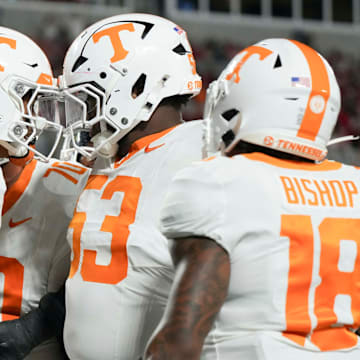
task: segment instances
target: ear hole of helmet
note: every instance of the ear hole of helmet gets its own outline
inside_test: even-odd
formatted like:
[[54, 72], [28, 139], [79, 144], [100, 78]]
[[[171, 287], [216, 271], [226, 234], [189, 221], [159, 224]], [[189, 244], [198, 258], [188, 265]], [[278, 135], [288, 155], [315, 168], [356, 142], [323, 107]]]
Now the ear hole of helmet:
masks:
[[132, 88], [131, 94], [132, 98], [136, 98], [143, 93], [145, 86], [146, 80], [146, 76], [143, 72], [139, 77], [134, 84]]
[[228, 110], [222, 113], [221, 115], [225, 120], [230, 121], [240, 112], [238, 110], [233, 108], [233, 109]]

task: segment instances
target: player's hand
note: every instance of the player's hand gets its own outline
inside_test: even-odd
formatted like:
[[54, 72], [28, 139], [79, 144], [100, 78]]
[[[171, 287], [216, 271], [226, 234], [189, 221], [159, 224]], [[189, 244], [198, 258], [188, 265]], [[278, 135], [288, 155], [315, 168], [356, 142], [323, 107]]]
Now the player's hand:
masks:
[[30, 352], [33, 346], [32, 342], [22, 325], [22, 319], [16, 319], [9, 321], [4, 321], [0, 323], [0, 360], [17, 360], [24, 359], [26, 355]]

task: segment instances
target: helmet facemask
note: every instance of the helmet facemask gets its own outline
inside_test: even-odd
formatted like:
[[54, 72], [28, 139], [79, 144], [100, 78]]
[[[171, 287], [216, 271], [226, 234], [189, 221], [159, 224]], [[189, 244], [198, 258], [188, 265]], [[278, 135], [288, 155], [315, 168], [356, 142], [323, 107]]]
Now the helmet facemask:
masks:
[[0, 27], [0, 82], [0, 143], [8, 152], [9, 156], [22, 157], [26, 155], [28, 151], [32, 151], [40, 159], [46, 161], [52, 156], [61, 138], [62, 127], [60, 121], [58, 110], [59, 93], [54, 81], [50, 64], [46, 56], [36, 43], [26, 36], [14, 30], [4, 27]]
[[[60, 141], [62, 132], [62, 127], [58, 118], [58, 113], [57, 106], [59, 95], [58, 91], [54, 87], [38, 84], [20, 77], [12, 76], [8, 83], [8, 88], [6, 96], [11, 98], [7, 100], [13, 103], [13, 121], [9, 121], [7, 125], [8, 136], [0, 140], [0, 144], [8, 150], [10, 156], [18, 157], [22, 157], [26, 155], [28, 151], [33, 151], [38, 158], [44, 161], [48, 161], [53, 155]], [[34, 145], [41, 139], [47, 142], [47, 147], [46, 152], [39, 151]], [[52, 139], [50, 149], [48, 139], [50, 136]]]
[[63, 147], [61, 157], [65, 160], [73, 159], [76, 153], [83, 155], [90, 160], [95, 158], [97, 153], [106, 158], [112, 157], [116, 154], [117, 148], [117, 138], [119, 131], [115, 129], [113, 125], [105, 115], [105, 110], [103, 105], [106, 101], [104, 92], [96, 86], [92, 84], [83, 84], [63, 90], [63, 98], [65, 102], [66, 125], [65, 136], [66, 140]]

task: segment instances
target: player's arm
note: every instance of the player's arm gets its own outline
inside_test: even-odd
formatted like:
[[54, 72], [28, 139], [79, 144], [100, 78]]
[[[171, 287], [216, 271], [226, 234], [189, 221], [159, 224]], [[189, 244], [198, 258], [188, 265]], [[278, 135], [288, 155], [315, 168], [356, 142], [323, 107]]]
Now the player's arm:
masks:
[[18, 319], [6, 321], [0, 323], [0, 360], [15, 360], [22, 359], [35, 347], [51, 337], [58, 336], [62, 333], [64, 324], [65, 314], [65, 284], [58, 292], [48, 293], [41, 298], [38, 308], [31, 311]]
[[176, 274], [168, 305], [159, 331], [152, 340], [148, 347], [145, 359], [158, 360], [199, 359], [204, 340], [210, 330], [227, 294], [230, 275], [230, 262], [228, 253], [213, 240], [203, 237], [190, 237], [175, 240], [172, 254], [176, 268]]

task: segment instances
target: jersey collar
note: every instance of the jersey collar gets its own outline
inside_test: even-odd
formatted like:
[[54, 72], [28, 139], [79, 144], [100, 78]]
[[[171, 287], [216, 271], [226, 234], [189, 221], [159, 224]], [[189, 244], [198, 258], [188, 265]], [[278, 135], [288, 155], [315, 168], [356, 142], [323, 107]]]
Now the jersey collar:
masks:
[[160, 132], [149, 135], [148, 135], [137, 140], [132, 144], [128, 153], [126, 156], [114, 164], [114, 168], [117, 168], [141, 150], [152, 143], [153, 142], [159, 139], [164, 136], [170, 132], [176, 127], [179, 125], [177, 125]]
[[253, 152], [255, 153], [244, 154], [240, 154], [249, 159], [266, 163], [282, 168], [303, 170], [316, 171], [326, 171], [337, 170], [341, 168], [342, 164], [338, 162], [333, 161], [325, 160], [320, 163], [312, 163], [299, 161], [287, 160], [278, 158], [261, 153]]

